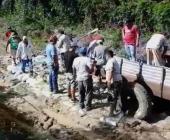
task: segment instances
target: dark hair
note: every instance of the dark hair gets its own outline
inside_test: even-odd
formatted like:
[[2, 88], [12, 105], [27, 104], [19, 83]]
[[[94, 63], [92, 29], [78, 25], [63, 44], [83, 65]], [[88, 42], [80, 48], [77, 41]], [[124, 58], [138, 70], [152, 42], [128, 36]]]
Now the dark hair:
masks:
[[64, 34], [64, 30], [63, 29], [59, 29], [58, 32], [58, 33], [63, 34]]
[[170, 37], [170, 33], [168, 32], [163, 32], [163, 34], [165, 37], [169, 39]]
[[54, 43], [58, 40], [56, 36], [50, 36], [49, 40], [47, 41], [52, 42]]
[[114, 56], [114, 54], [112, 50], [109, 50], [105, 53], [108, 55], [112, 57]]

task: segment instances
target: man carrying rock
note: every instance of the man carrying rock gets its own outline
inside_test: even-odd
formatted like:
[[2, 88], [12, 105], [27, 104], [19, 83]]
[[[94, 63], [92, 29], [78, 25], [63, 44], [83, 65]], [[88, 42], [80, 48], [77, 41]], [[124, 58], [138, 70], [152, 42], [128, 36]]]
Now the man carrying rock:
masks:
[[169, 34], [167, 33], [156, 33], [154, 34], [153, 34], [149, 41], [147, 43], [146, 48], [147, 60], [147, 64], [152, 65], [158, 66], [162, 66], [165, 65], [165, 60], [163, 59], [165, 54], [168, 47], [167, 40], [169, 38]]
[[120, 73], [120, 67], [115, 57], [114, 58], [114, 54], [113, 51], [109, 50], [109, 52], [108, 50], [106, 54], [107, 62], [107, 63], [105, 67], [106, 75], [106, 79], [108, 90], [109, 88], [110, 95], [108, 99], [110, 103], [110, 114], [108, 115], [112, 116], [117, 112], [119, 112], [119, 114], [122, 110], [121, 96], [122, 84], [122, 77]]
[[55, 94], [57, 94], [58, 90], [58, 68], [59, 70], [58, 59], [57, 50], [55, 46], [55, 45], [57, 41], [57, 40], [56, 36], [51, 36], [46, 47], [47, 64], [47, 65], [49, 69], [49, 85], [50, 91], [54, 93]]
[[32, 44], [28, 42], [28, 40], [26, 36], [23, 36], [23, 40], [19, 43], [16, 56], [17, 56], [17, 60], [18, 58], [21, 62], [21, 66], [22, 64], [21, 68], [23, 73], [27, 72], [25, 71], [27, 63], [29, 65], [29, 69], [31, 74], [33, 74], [33, 68], [32, 61], [33, 51]]
[[[83, 113], [85, 107], [86, 111], [90, 110], [91, 109], [92, 95], [93, 85], [92, 78], [92, 74], [91, 74], [93, 71], [91, 59], [86, 56], [86, 48], [82, 48], [79, 50], [80, 56], [74, 59], [73, 66], [73, 72], [75, 77], [76, 75], [76, 79], [78, 82], [78, 87], [80, 98], [79, 96], [80, 108], [81, 108], [80, 113], [84, 114]], [[84, 103], [85, 101], [86, 99], [86, 104]]]
[[67, 51], [64, 55], [64, 60], [66, 71], [67, 87], [68, 85], [67, 91], [68, 89], [68, 97], [72, 99], [71, 100], [74, 102], [78, 100], [76, 98], [75, 95], [76, 85], [75, 80], [73, 76], [73, 69], [72, 67], [74, 59], [78, 56], [75, 52], [76, 45], [75, 47], [74, 44], [72, 44], [69, 49], [69, 51]]

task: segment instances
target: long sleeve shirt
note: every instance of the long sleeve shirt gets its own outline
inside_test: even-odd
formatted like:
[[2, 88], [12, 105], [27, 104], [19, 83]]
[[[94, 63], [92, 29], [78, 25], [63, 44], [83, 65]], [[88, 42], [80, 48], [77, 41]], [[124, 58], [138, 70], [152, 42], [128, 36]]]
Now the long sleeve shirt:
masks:
[[27, 45], [23, 43], [25, 42], [21, 41], [18, 46], [17, 52], [16, 56], [19, 57], [24, 60], [31, 59], [32, 59], [33, 52], [32, 45], [30, 44]]

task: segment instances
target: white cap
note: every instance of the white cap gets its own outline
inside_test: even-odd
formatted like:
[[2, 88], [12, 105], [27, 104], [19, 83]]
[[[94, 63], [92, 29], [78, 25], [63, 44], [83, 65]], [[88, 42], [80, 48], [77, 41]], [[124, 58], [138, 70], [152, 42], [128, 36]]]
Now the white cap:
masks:
[[96, 40], [96, 43], [99, 44], [103, 42], [103, 40]]
[[23, 36], [23, 40], [26, 40], [28, 38], [25, 36]]

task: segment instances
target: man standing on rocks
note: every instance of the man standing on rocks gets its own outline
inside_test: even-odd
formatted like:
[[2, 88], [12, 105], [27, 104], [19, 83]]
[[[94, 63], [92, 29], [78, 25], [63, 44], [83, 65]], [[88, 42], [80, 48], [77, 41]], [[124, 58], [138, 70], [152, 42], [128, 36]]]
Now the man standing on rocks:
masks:
[[23, 73], [27, 72], [25, 70], [27, 64], [29, 65], [29, 69], [31, 74], [33, 74], [33, 68], [32, 61], [33, 51], [32, 44], [28, 42], [28, 40], [26, 36], [23, 36], [23, 40], [19, 43], [16, 56], [17, 56], [18, 59], [21, 60], [21, 66], [22, 64], [21, 68]]
[[68, 85], [67, 91], [68, 89], [68, 97], [72, 99], [71, 100], [74, 102], [78, 100], [76, 98], [75, 95], [76, 85], [75, 80], [73, 76], [73, 69], [72, 67], [74, 59], [78, 56], [75, 52], [76, 45], [75, 47], [74, 44], [72, 44], [69, 49], [69, 51], [67, 51], [64, 55], [64, 60], [66, 71], [67, 87]]
[[137, 26], [135, 25], [134, 24], [132, 19], [127, 19], [127, 20], [122, 30], [122, 38], [124, 43], [125, 49], [127, 55], [129, 60], [135, 61], [136, 57], [136, 47], [138, 47], [139, 43], [139, 31]]
[[106, 78], [107, 86], [109, 90], [110, 92], [111, 90], [111, 96], [109, 97], [110, 107], [110, 116], [113, 116], [114, 114], [114, 112], [121, 112], [122, 110], [121, 96], [122, 84], [122, 77], [120, 73], [120, 67], [115, 57], [114, 58], [114, 54], [113, 51], [109, 50], [110, 51], [107, 51], [106, 55], [107, 59], [107, 63], [105, 67], [106, 74]]
[[47, 45], [46, 48], [47, 63], [49, 70], [49, 85], [50, 91], [54, 93], [55, 94], [57, 94], [58, 90], [58, 68], [59, 70], [58, 59], [57, 50], [55, 46], [55, 45], [57, 42], [57, 37], [55, 36], [51, 36]]
[[58, 38], [57, 44], [56, 45], [58, 49], [59, 47], [62, 61], [63, 64], [64, 58], [64, 53], [66, 53], [69, 49], [69, 48], [71, 45], [71, 41], [69, 37], [69, 36], [64, 33], [64, 32], [65, 31], [60, 29], [55, 32], [56, 33], [56, 37]]
[[[80, 56], [74, 59], [73, 66], [73, 72], [75, 77], [76, 75], [76, 79], [78, 82], [78, 88], [80, 97], [79, 99], [80, 105], [80, 109], [81, 107], [80, 113], [83, 114], [84, 110], [83, 110], [85, 107], [86, 111], [87, 111], [91, 109], [92, 95], [93, 86], [92, 75], [93, 69], [91, 59], [86, 56], [86, 48], [82, 48], [79, 50]], [[85, 101], [86, 99], [86, 104], [84, 103]]]

